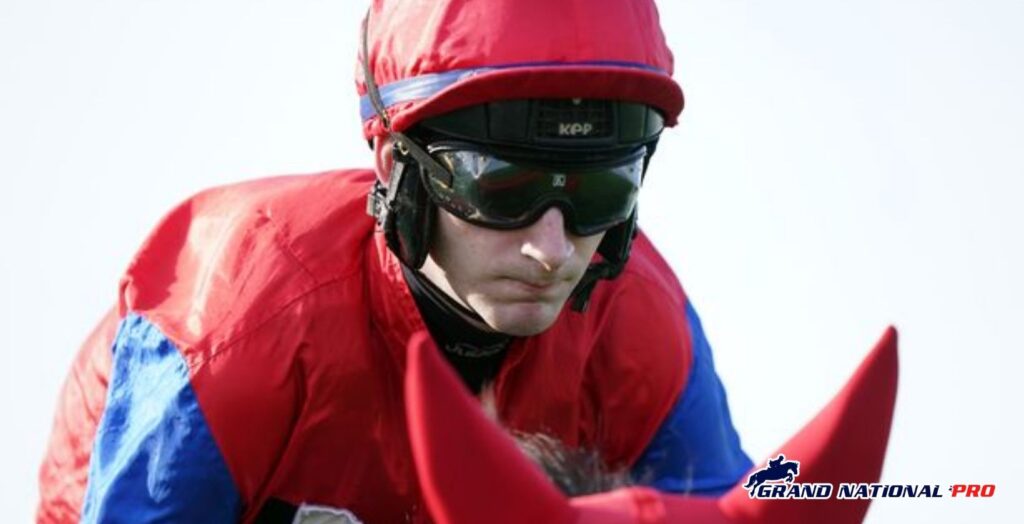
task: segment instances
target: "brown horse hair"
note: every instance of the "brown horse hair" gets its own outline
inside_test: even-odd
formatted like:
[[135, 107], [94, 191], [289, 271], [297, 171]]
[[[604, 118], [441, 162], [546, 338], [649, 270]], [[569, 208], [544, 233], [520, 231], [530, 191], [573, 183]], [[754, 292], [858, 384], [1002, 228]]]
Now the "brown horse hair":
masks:
[[608, 467], [598, 450], [581, 447], [571, 447], [555, 437], [541, 432], [533, 433], [509, 429], [502, 424], [498, 415], [493, 389], [488, 385], [483, 388], [480, 394], [481, 404], [487, 416], [504, 428], [513, 438], [519, 448], [528, 459], [539, 467], [552, 482], [557, 487], [567, 496], [577, 496], [609, 491], [634, 484], [627, 469], [613, 470]]

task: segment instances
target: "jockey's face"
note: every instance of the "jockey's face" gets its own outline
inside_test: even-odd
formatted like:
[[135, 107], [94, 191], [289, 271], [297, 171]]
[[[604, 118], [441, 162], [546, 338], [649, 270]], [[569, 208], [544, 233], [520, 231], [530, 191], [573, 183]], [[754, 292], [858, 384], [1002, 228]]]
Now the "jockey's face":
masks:
[[587, 268], [605, 233], [580, 238], [566, 231], [562, 212], [553, 206], [531, 225], [517, 230], [495, 230], [472, 225], [439, 208], [430, 254], [421, 271], [435, 284], [452, 297], [479, 314], [492, 329], [515, 336], [528, 336], [540, 333], [553, 324], [567, 299]]

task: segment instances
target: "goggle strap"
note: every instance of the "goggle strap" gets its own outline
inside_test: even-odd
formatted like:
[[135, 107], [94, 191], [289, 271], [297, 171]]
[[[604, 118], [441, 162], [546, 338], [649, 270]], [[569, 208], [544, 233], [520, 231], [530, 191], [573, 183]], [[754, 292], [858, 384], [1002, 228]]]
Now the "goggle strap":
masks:
[[389, 116], [381, 98], [370, 65], [368, 45], [368, 29], [370, 10], [368, 10], [362, 25], [362, 61], [365, 85], [371, 103], [384, 128], [403, 150], [411, 156], [432, 175], [447, 186], [452, 185], [453, 177], [449, 172], [405, 134], [392, 130]]
[[371, 8], [369, 8], [365, 16], [362, 25], [362, 60], [364, 77], [367, 93], [376, 113], [381, 120], [383, 126], [389, 133], [391, 130], [390, 120], [385, 107], [381, 98], [370, 67], [370, 57], [368, 49], [368, 27]]
[[439, 181], [446, 186], [451, 187], [453, 180], [453, 175], [427, 152], [406, 135], [400, 132], [390, 131], [392, 137], [399, 145], [403, 152], [410, 156], [429, 172], [431, 176]]

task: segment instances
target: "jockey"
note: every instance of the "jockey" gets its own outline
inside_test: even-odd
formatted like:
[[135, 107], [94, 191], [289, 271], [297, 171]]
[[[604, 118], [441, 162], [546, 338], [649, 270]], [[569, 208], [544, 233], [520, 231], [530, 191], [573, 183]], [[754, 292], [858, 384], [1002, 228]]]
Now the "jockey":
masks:
[[653, 0], [546, 1], [542, 0], [376, 0], [365, 19], [357, 77], [365, 137], [374, 149], [375, 168], [258, 180], [202, 191], [169, 212], [140, 248], [121, 279], [118, 300], [83, 345], [65, 384], [41, 474], [40, 521], [291, 522], [310, 506], [365, 522], [430, 521], [410, 448], [402, 386], [408, 340], [428, 335], [468, 391], [493, 390], [497, 415], [510, 430], [547, 435], [571, 448], [595, 451], [610, 469], [629, 472], [635, 481], [665, 492], [713, 495], [728, 491], [753, 465], [742, 450], [697, 312], [669, 267], [637, 225], [637, 196], [664, 127], [676, 124], [683, 102]]

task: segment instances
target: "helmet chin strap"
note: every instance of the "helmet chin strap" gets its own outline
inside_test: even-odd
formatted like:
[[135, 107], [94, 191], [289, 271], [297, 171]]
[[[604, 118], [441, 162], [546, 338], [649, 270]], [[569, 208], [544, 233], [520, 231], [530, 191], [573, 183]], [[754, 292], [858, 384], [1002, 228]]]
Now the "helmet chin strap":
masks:
[[590, 265], [574, 289], [570, 297], [572, 301], [572, 311], [585, 312], [588, 308], [591, 294], [599, 281], [603, 279], [612, 279], [620, 273], [622, 269], [622, 265], [618, 265], [603, 261]]

